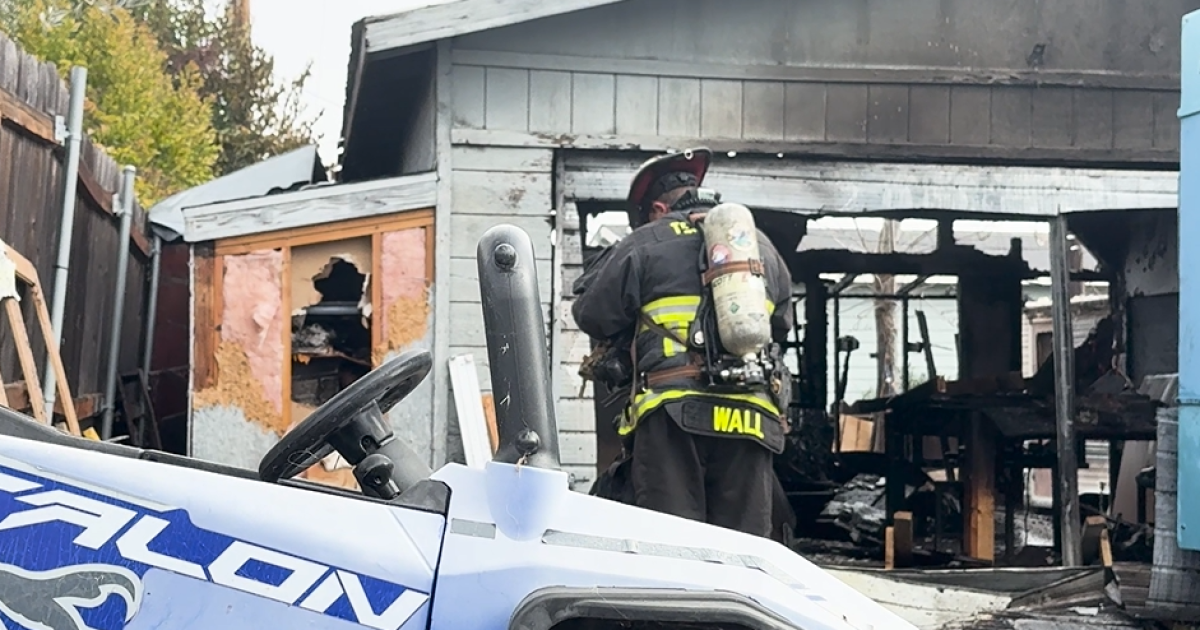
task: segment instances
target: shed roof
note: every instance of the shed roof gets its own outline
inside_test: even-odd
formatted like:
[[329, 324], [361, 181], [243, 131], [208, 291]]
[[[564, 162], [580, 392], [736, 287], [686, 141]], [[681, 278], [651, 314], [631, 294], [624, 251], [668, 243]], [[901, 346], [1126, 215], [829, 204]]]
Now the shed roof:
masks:
[[365, 52], [371, 53], [400, 48], [502, 27], [534, 20], [612, 4], [623, 0], [436, 0], [392, 14], [365, 18], [360, 22], [365, 28], [364, 38]]

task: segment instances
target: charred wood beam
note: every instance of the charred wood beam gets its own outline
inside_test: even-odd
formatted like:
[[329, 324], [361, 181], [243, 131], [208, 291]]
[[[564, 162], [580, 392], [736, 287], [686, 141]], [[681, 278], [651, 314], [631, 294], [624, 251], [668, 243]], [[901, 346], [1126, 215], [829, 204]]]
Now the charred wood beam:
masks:
[[921, 286], [929, 280], [931, 276], [930, 274], [922, 274], [911, 282], [901, 287], [896, 291], [897, 295], [906, 296]]
[[830, 287], [828, 293], [830, 297], [837, 297], [841, 292], [847, 288], [858, 278], [860, 274], [854, 273], [847, 273], [840, 280]]
[[808, 274], [831, 273], [913, 275], [922, 276], [945, 275], [957, 275], [969, 270], [975, 275], [992, 275], [1015, 276], [1024, 279], [1031, 279], [1042, 275], [1033, 271], [1023, 259], [1006, 256], [993, 256], [967, 246], [955, 246], [951, 249], [928, 254], [902, 253], [867, 253], [842, 250], [809, 250], [793, 253], [789, 258], [790, 267], [803, 270]]
[[1054, 346], [1055, 386], [1055, 405], [1057, 421], [1056, 447], [1058, 456], [1056, 484], [1061, 498], [1060, 526], [1061, 536], [1060, 552], [1063, 566], [1072, 567], [1081, 565], [1080, 531], [1080, 513], [1078, 489], [1078, 458], [1076, 449], [1074, 383], [1074, 354], [1070, 302], [1069, 255], [1066, 217], [1060, 216], [1052, 220], [1049, 241], [1052, 288], [1052, 322]]

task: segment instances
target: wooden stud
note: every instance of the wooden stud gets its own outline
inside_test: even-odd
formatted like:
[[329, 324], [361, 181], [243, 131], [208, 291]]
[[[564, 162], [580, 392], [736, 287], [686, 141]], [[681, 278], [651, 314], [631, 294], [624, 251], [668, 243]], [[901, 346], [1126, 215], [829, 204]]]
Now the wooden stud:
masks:
[[220, 314], [216, 299], [221, 289], [217, 269], [218, 263], [210, 244], [198, 244], [193, 247], [194, 301], [194, 329], [193, 352], [191, 357], [194, 373], [194, 390], [202, 390], [216, 385], [216, 354], [217, 328]]
[[989, 562], [994, 560], [995, 550], [994, 514], [995, 508], [995, 461], [997, 446], [991, 422], [979, 414], [973, 414], [968, 424], [967, 449], [967, 462], [963, 469], [965, 501], [964, 555]]
[[[69, 433], [76, 436], [82, 436], [78, 421], [78, 411], [76, 405], [79, 401], [75, 401], [73, 397], [62, 360], [58, 340], [53, 333], [48, 307], [40, 284], [35, 284], [31, 292], [37, 318], [55, 375], [57, 398], [56, 404], [61, 405], [62, 413], [66, 421]], [[29, 390], [32, 399], [33, 391]]]
[[30, 404], [34, 418], [45, 424], [51, 424], [51, 419], [47, 416], [44, 404], [43, 393], [39, 380], [36, 363], [21, 310], [17, 301], [12, 298], [3, 298], [3, 303], [12, 332], [20, 364], [29, 393]]
[[386, 315], [382, 298], [382, 269], [383, 241], [381, 232], [371, 233], [371, 267], [370, 294], [371, 309], [370, 326], [372, 366], [377, 368], [382, 363], [386, 356], [383, 341], [383, 329], [385, 325]]
[[433, 211], [428, 209], [403, 212], [392, 215], [377, 216], [321, 225], [247, 235], [216, 241], [215, 248], [218, 255], [242, 254], [265, 249], [277, 249], [284, 246], [296, 247], [304, 245], [350, 239], [374, 234], [432, 225], [433, 219]]
[[281, 343], [282, 364], [281, 381], [281, 415], [284, 426], [291, 428], [292, 404], [292, 340], [291, 319], [292, 305], [291, 248], [286, 246], [281, 248], [282, 257], [281, 272]]
[[885, 530], [885, 549], [884, 566], [885, 570], [891, 570], [895, 568], [895, 530], [894, 526], [888, 526]]
[[894, 515], [892, 528], [893, 534], [892, 542], [893, 548], [893, 566], [897, 568], [904, 568], [913, 566], [914, 538], [913, 516], [911, 512], [898, 512]]

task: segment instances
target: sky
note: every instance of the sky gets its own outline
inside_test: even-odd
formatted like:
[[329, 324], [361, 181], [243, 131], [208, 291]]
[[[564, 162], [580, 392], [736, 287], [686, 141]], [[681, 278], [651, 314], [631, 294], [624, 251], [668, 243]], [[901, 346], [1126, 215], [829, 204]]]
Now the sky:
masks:
[[430, 4], [429, 0], [250, 0], [252, 31], [254, 42], [275, 58], [277, 78], [284, 79], [296, 78], [310, 62], [311, 74], [304, 93], [304, 107], [313, 115], [323, 111], [316, 125], [316, 132], [321, 136], [319, 150], [322, 161], [328, 165], [336, 161], [337, 142], [340, 134], [352, 24], [364, 17], [394, 13], [416, 5]]

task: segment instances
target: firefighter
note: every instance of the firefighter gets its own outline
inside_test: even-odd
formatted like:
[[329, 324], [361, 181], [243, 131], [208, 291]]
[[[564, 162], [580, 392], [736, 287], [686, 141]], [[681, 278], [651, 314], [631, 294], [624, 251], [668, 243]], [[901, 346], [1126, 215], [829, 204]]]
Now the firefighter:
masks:
[[[707, 290], [699, 268], [705, 248], [699, 215], [718, 204], [719, 194], [700, 187], [711, 162], [711, 151], [700, 148], [649, 159], [634, 176], [628, 197], [631, 233], [616, 244], [594, 271], [571, 309], [580, 330], [596, 339], [617, 339], [636, 334], [631, 353], [633, 384], [627, 406], [619, 421], [618, 433], [633, 437], [630, 474], [635, 505], [768, 538], [772, 528], [773, 455], [782, 452], [786, 430], [786, 396], [773, 396], [771, 391], [741, 390], [713, 386], [705, 355], [689, 342], [692, 331], [704, 329], [698, 319], [713, 311], [701, 305]], [[783, 259], [762, 232], [758, 231], [762, 275], [766, 281], [771, 336], [776, 344], [783, 343], [791, 329], [791, 279]], [[779, 359], [775, 368], [786, 370]]]

